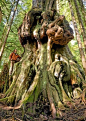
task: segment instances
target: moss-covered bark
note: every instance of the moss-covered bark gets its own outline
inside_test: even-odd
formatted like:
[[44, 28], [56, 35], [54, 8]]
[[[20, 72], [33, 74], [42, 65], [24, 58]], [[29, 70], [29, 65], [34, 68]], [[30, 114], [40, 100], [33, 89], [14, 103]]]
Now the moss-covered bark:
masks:
[[[31, 103], [35, 104], [35, 102], [39, 100], [40, 95], [44, 96], [42, 100], [44, 103], [46, 98], [46, 101], [49, 101], [51, 109], [50, 108], [53, 117], [55, 117], [58, 112], [58, 109], [64, 109], [68, 101], [72, 102], [72, 98], [77, 98], [77, 95], [74, 95], [74, 92], [78, 92], [76, 93], [80, 95], [78, 97], [79, 99], [81, 92], [82, 94], [83, 87], [84, 89], [83, 84], [85, 84], [84, 77], [84, 72], [73, 57], [67, 45], [68, 42], [73, 38], [73, 34], [69, 25], [65, 29], [65, 17], [63, 16], [56, 16], [55, 14], [56, 10], [48, 10], [44, 12], [40, 9], [40, 10], [36, 9], [32, 9], [25, 17], [23, 23], [19, 28], [18, 32], [20, 41], [22, 45], [25, 49], [25, 52], [20, 62], [16, 64], [16, 67], [13, 76], [13, 81], [9, 88], [5, 94], [5, 97], [2, 99], [0, 99], [1, 103], [3, 100], [5, 103], [16, 104], [16, 106], [21, 99], [21, 104]], [[36, 105], [31, 105], [30, 111], [34, 109], [35, 109]], [[52, 3], [51, 2], [50, 6], [54, 4]]]

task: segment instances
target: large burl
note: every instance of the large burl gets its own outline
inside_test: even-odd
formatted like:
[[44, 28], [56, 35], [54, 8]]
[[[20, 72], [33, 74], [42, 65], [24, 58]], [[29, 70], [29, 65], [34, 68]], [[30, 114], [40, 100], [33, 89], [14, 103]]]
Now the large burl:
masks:
[[[18, 30], [19, 38], [20, 41], [23, 46], [26, 44], [28, 39], [33, 40], [35, 39], [36, 42], [41, 44], [42, 43], [47, 43], [49, 41], [52, 47], [53, 43], [61, 45], [65, 45], [71, 40], [74, 38], [73, 36], [73, 32], [72, 34], [69, 26], [68, 28], [69, 25], [68, 24], [66, 28], [65, 17], [64, 15], [60, 15], [59, 17], [59, 15], [55, 16], [56, 11], [54, 10], [48, 11], [50, 10], [48, 10], [44, 12], [41, 11], [41, 8], [40, 10], [36, 9], [37, 10], [33, 9], [32, 11], [28, 12], [24, 18], [22, 25], [20, 26]], [[52, 41], [52, 45], [51, 43]]]
[[72, 33], [68, 30], [65, 29], [63, 23], [63, 22], [65, 18], [66, 17], [62, 15], [60, 16], [55, 20], [53, 20], [55, 21], [51, 23], [47, 26], [49, 27], [47, 31], [46, 32], [46, 33], [53, 43], [61, 45], [65, 45], [71, 40], [74, 38]]

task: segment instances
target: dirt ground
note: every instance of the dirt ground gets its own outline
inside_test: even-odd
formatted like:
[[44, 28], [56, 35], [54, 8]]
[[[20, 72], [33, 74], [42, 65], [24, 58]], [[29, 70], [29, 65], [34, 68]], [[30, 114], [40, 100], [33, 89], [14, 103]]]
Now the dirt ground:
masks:
[[76, 105], [72, 106], [69, 104], [67, 104], [71, 107], [69, 108], [64, 108], [66, 109], [62, 111], [58, 109], [58, 111], [60, 115], [59, 115], [55, 118], [56, 119], [52, 118], [51, 113], [49, 110], [49, 105], [48, 105], [44, 107], [43, 106], [40, 108], [35, 110], [36, 112], [36, 113], [35, 116], [33, 112], [28, 112], [28, 109], [30, 105], [28, 104], [27, 104], [25, 109], [24, 106], [21, 108], [15, 110], [13, 109], [9, 109], [9, 106], [6, 106], [8, 107], [4, 109], [3, 107], [7, 107], [4, 105], [0, 104], [0, 121], [86, 121], [86, 105], [85, 105], [78, 100], [77, 101], [76, 99], [75, 104]]

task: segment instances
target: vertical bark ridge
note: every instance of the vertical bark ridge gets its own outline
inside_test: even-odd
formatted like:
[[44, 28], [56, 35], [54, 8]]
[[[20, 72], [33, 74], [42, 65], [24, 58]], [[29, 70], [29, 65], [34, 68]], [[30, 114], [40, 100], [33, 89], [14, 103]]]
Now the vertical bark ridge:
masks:
[[46, 7], [45, 3], [46, 1], [45, 0], [41, 0], [41, 6], [42, 10], [45, 10], [45, 5]]
[[54, 0], [51, 0], [49, 6], [49, 10], [51, 10], [53, 6], [54, 2]]
[[46, 3], [46, 10], [56, 9], [56, 0], [47, 0]]
[[56, 0], [54, 0], [53, 5], [53, 9], [57, 10], [56, 9]]
[[56, 8], [58, 13], [60, 13], [60, 0], [56, 0], [56, 3], [57, 7]]
[[53, 9], [51, 8], [56, 9], [56, 0], [33, 0], [32, 3], [33, 7], [32, 5], [32, 8], [39, 7], [37, 8], [42, 8], [42, 10], [49, 10]]
[[49, 4], [50, 0], [46, 0], [46, 10], [48, 10], [49, 6]]

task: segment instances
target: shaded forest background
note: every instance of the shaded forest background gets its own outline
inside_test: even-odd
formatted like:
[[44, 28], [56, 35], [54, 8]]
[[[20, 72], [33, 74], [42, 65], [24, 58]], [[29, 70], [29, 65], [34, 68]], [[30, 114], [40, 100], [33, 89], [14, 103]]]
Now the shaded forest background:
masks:
[[[2, 70], [4, 62], [5, 63], [9, 63], [9, 56], [12, 51], [16, 48], [19, 55], [21, 55], [23, 52], [23, 50], [22, 46], [21, 46], [18, 38], [18, 34], [17, 30], [20, 25], [22, 22], [25, 15], [31, 8], [32, 0], [25, 0], [27, 1], [21, 0], [23, 1], [20, 1], [17, 7], [13, 21], [10, 32], [9, 33], [5, 47], [4, 52], [2, 56], [2, 58], [0, 62], [0, 71]], [[16, 1], [18, 0], [1, 0], [0, 3], [1, 8], [2, 12], [2, 20], [0, 24], [0, 50], [2, 46], [3, 45], [4, 39], [6, 36], [7, 31], [12, 17], [16, 4]]]

